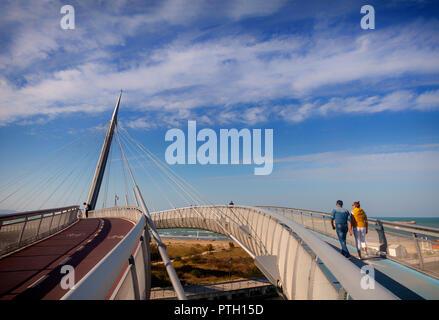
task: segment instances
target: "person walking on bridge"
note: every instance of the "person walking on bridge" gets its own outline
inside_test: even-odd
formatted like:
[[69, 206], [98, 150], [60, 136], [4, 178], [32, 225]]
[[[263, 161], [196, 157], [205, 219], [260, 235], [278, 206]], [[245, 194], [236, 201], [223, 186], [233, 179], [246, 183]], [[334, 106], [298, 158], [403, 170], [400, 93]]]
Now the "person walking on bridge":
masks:
[[356, 245], [358, 253], [358, 256], [361, 260], [361, 249], [363, 248], [366, 257], [367, 255], [367, 247], [365, 238], [368, 231], [368, 225], [367, 216], [363, 209], [360, 208], [360, 201], [353, 202], [353, 207], [354, 209], [350, 212], [352, 213], [351, 220], [351, 233], [353, 229], [354, 238], [355, 236]]
[[88, 204], [84, 202], [83, 204], [84, 206], [84, 213], [86, 218], [88, 218], [89, 205]]
[[[342, 253], [346, 258], [350, 258], [350, 254], [347, 248], [346, 243], [346, 238], [348, 230], [352, 236], [351, 225], [351, 215], [349, 211], [343, 207], [343, 201], [339, 200], [336, 203], [336, 207], [331, 212], [331, 223], [333, 230], [336, 230], [337, 235], [340, 242]], [[347, 227], [349, 223], [349, 228]], [[335, 221], [335, 226], [334, 224]]]

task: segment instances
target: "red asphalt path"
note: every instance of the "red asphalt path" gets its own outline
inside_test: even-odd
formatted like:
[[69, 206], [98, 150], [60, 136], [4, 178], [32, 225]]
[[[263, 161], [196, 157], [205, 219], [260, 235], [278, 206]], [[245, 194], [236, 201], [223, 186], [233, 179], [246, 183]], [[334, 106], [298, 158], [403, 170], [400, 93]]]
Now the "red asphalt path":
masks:
[[76, 283], [102, 259], [108, 252], [112, 250], [123, 237], [130, 231], [134, 224], [128, 220], [117, 218], [91, 218], [80, 220], [75, 224], [67, 229], [47, 239], [0, 259], [0, 299], [60, 299], [68, 291], [61, 288], [60, 281], [65, 274], [61, 274], [61, 266], [68, 265], [74, 267]]

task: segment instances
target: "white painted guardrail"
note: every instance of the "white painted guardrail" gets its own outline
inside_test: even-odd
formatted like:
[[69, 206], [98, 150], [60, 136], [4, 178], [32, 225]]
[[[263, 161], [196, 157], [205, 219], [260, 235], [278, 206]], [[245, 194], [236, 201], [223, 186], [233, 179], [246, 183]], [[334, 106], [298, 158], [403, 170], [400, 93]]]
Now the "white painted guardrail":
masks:
[[233, 239], [253, 257], [257, 266], [262, 270], [273, 284], [280, 287], [285, 297], [289, 299], [334, 299], [350, 297], [354, 299], [390, 300], [399, 298], [378, 283], [375, 283], [375, 289], [364, 290], [361, 286], [363, 275], [359, 268], [344, 257], [337, 251], [311, 232], [291, 219], [275, 212], [254, 207], [242, 206], [234, 206], [195, 206], [157, 212], [152, 214], [152, 218], [158, 229], [163, 228], [199, 228], [227, 235]]
[[[408, 267], [424, 273], [439, 280], [439, 229], [420, 225], [403, 223], [381, 219], [368, 218], [369, 231], [366, 237], [368, 250], [404, 265]], [[337, 239], [336, 233], [332, 228], [330, 223], [331, 215], [326, 212], [315, 211], [293, 208], [273, 206], [257, 206], [259, 207], [274, 212], [290, 218], [299, 224], [307, 228], [330, 237]], [[355, 247], [356, 245], [353, 237], [347, 237], [347, 242]]]
[[62, 300], [102, 300], [106, 299], [125, 300], [140, 300], [149, 299], [151, 279], [150, 266], [150, 250], [149, 235], [146, 229], [146, 219], [141, 210], [136, 207], [114, 207], [112, 208], [102, 209], [89, 212], [89, 218], [96, 218], [101, 217], [112, 218], [125, 218], [132, 221], [136, 224], [121, 241], [71, 289], [62, 298]]

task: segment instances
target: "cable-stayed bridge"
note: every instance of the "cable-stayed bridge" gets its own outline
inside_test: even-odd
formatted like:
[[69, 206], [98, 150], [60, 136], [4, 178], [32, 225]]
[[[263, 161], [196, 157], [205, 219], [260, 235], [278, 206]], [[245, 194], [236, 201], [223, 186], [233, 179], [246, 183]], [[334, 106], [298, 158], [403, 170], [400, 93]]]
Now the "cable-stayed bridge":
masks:
[[[157, 229], [172, 228], [198, 228], [224, 234], [241, 246], [254, 260], [256, 265], [285, 299], [439, 299], [439, 266], [438, 229], [370, 219], [369, 246], [374, 255], [366, 260], [346, 259], [339, 252], [335, 235], [327, 213], [280, 207], [224, 206], [212, 204], [192, 185], [130, 135], [118, 122], [121, 93], [108, 126], [98, 128], [92, 132], [21, 169], [19, 173], [5, 178], [0, 186], [0, 205], [22, 211], [0, 217], [0, 299], [149, 299], [151, 287], [151, 269], [150, 246], [152, 241], [156, 243], [178, 299], [187, 298]], [[163, 211], [156, 211], [153, 204], [155, 192], [159, 192], [172, 209]], [[69, 265], [74, 271], [74, 286], [66, 286], [66, 277]], [[138, 185], [140, 169], [149, 183], [142, 188]], [[179, 206], [170, 197], [171, 192], [176, 194], [184, 204]], [[105, 142], [100, 150], [91, 146], [103, 138]], [[79, 210], [85, 198], [89, 210]], [[158, 170], [155, 177], [152, 173], [152, 167]]]

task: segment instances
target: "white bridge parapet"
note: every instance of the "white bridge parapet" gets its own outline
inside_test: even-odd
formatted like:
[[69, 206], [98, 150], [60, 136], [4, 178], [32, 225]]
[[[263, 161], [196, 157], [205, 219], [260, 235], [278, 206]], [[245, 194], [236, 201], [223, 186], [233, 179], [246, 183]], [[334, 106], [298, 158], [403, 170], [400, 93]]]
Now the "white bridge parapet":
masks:
[[[110, 300], [140, 300], [149, 299], [151, 280], [151, 267], [149, 238], [146, 228], [146, 219], [141, 210], [136, 207], [122, 206], [89, 211], [89, 218], [125, 218], [136, 224], [121, 241], [102, 259], [61, 299], [64, 300], [103, 300], [111, 293]], [[115, 283], [117, 285], [112, 292], [110, 290]]]
[[236, 206], [194, 206], [152, 213], [152, 219], [158, 229], [175, 228], [194, 228], [208, 230], [226, 235], [234, 240], [255, 259], [255, 263], [273, 284], [279, 288], [286, 299], [344, 299], [349, 298], [358, 299], [389, 300], [398, 298], [377, 282], [374, 289], [363, 289], [360, 282], [364, 276], [359, 268], [344, 257], [337, 251], [311, 232], [287, 217], [261, 208], [234, 205]]

